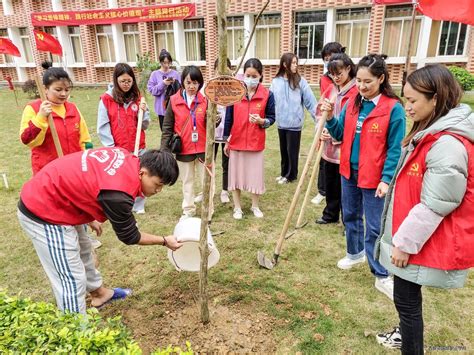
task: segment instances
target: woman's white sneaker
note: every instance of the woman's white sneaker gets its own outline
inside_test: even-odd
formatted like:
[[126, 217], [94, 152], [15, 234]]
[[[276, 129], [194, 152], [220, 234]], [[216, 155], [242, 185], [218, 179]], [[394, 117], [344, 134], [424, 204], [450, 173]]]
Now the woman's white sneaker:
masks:
[[376, 277], [375, 282], [375, 288], [379, 291], [386, 295], [387, 297], [393, 301], [393, 290], [394, 286], [393, 284], [393, 280], [391, 277], [387, 277], [383, 278]]
[[351, 259], [347, 257], [347, 256], [339, 260], [337, 264], [338, 268], [345, 270], [351, 269], [354, 266], [360, 263], [364, 263], [366, 261], [366, 257], [365, 255], [361, 257], [356, 259]]
[[241, 220], [243, 217], [243, 213], [241, 209], [239, 208], [235, 208], [233, 214], [233, 218], [239, 220]]
[[318, 205], [325, 199], [325, 196], [324, 196], [319, 193], [311, 200], [311, 203]]
[[251, 207], [251, 210], [256, 218], [263, 218], [264, 216], [263, 212], [257, 207]]
[[376, 337], [377, 342], [385, 347], [392, 349], [400, 349], [402, 345], [402, 339], [399, 327], [395, 327], [392, 332], [381, 333], [377, 334]]
[[280, 180], [284, 178], [282, 176], [278, 176], [275, 180], [278, 184]]

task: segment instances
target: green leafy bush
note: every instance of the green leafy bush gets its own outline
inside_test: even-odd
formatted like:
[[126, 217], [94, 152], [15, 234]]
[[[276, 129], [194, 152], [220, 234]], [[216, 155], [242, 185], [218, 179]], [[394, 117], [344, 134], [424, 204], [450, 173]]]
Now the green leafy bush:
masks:
[[22, 87], [23, 92], [28, 94], [29, 98], [33, 99], [38, 98], [40, 97], [38, 89], [35, 81], [30, 79], [30, 80], [25, 81]]
[[41, 302], [34, 302], [26, 298], [10, 297], [4, 292], [0, 291], [0, 353], [71, 353], [78, 354], [101, 353], [126, 354], [142, 354], [141, 350], [137, 343], [131, 339], [129, 332], [121, 322], [119, 317], [103, 320], [95, 309], [89, 309], [87, 316], [75, 313], [62, 313], [52, 304]]
[[461, 86], [464, 91], [468, 91], [473, 89], [474, 87], [474, 76], [465, 69], [460, 67], [454, 66], [447, 67], [456, 79], [457, 79]]
[[136, 66], [137, 64], [137, 69], [140, 75], [138, 85], [139, 88], [143, 95], [145, 93], [147, 88], [147, 84], [152, 72], [159, 69], [161, 66], [159, 62], [153, 60], [149, 51], [141, 55], [137, 53], [137, 59]]

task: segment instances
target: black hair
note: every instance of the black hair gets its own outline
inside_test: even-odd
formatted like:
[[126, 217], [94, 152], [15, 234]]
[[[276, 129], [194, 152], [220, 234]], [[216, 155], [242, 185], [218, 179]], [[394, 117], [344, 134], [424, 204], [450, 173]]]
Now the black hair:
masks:
[[161, 180], [164, 185], [172, 186], [177, 181], [179, 174], [179, 169], [176, 160], [172, 154], [168, 152], [156, 149], [152, 149], [146, 151], [140, 158], [140, 168], [146, 168], [150, 174], [150, 176], [158, 176]]
[[328, 64], [328, 71], [330, 74], [334, 74], [339, 70], [344, 69], [348, 67], [350, 67], [349, 76], [352, 80], [356, 75], [356, 67], [352, 60], [347, 54], [343, 53], [335, 53], [333, 54], [332, 54]]
[[43, 85], [47, 88], [54, 82], [63, 80], [67, 81], [70, 85], [71, 86], [73, 85], [71, 80], [67, 72], [62, 68], [56, 67], [52, 67], [52, 62], [48, 61], [44, 61], [41, 65], [45, 70], [44, 74], [43, 75]]
[[[365, 68], [374, 76], [379, 78], [384, 74], [384, 79], [380, 86], [380, 93], [390, 98], [396, 99], [400, 102], [400, 98], [396, 95], [391, 86], [389, 82], [389, 74], [386, 62], [385, 61], [388, 56], [384, 54], [370, 54], [365, 56], [361, 59], [357, 65], [356, 70], [356, 74], [361, 68]], [[362, 101], [362, 97], [359, 92], [355, 99], [355, 106], [359, 107]]]
[[[132, 102], [137, 100], [140, 98], [140, 94], [134, 72], [131, 66], [125, 63], [116, 63], [113, 74], [113, 89], [112, 94], [113, 98], [117, 103], [122, 104]], [[128, 74], [132, 78], [133, 82], [131, 87], [129, 91], [125, 92], [121, 90], [118, 81], [118, 77], [125, 74]]]
[[191, 65], [185, 67], [182, 73], [181, 82], [183, 90], [184, 88], [184, 83], [187, 76], [189, 75], [191, 80], [194, 81], [198, 81], [199, 85], [198, 91], [200, 91], [204, 84], [204, 81], [203, 76], [201, 71], [197, 66]]
[[330, 42], [325, 44], [321, 52], [321, 58], [324, 60], [325, 57], [330, 56], [335, 53], [345, 53], [346, 47], [344, 47], [338, 42]]
[[261, 75], [260, 80], [261, 83], [263, 80], [263, 66], [260, 60], [256, 58], [251, 58], [247, 60], [244, 65], [244, 73], [249, 68], [253, 68]]
[[164, 61], [167, 58], [170, 63], [170, 65], [173, 61], [171, 55], [166, 49], [162, 49], [160, 52], [159, 57], [159, 61], [160, 63]]
[[280, 64], [279, 69], [275, 77], [282, 77], [286, 74], [289, 84], [290, 88], [294, 90], [298, 88], [301, 78], [300, 74], [298, 72], [294, 73], [291, 71], [291, 67], [294, 57], [298, 63], [298, 57], [293, 53], [284, 53], [280, 60]]
[[[230, 59], [227, 56], [226, 60], [226, 64], [228, 69], [232, 69], [230, 68], [232, 67]], [[214, 70], [216, 70], [218, 66], [219, 62], [219, 59], [217, 58], [214, 63]]]

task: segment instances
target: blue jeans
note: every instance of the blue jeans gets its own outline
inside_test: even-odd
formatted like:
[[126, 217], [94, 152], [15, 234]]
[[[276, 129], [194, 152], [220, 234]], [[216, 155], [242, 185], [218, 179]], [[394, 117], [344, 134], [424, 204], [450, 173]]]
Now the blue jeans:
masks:
[[[383, 278], [388, 276], [388, 272], [378, 261], [374, 259], [374, 249], [376, 240], [380, 232], [381, 220], [384, 204], [384, 198], [375, 197], [375, 193], [376, 189], [369, 189], [359, 188], [357, 185], [358, 176], [357, 171], [351, 171], [351, 176], [349, 180], [342, 176], [342, 199], [343, 221], [346, 229], [347, 257], [350, 259], [356, 259], [361, 257], [366, 254], [371, 272], [377, 277]], [[365, 220], [365, 234], [364, 230], [363, 217]]]

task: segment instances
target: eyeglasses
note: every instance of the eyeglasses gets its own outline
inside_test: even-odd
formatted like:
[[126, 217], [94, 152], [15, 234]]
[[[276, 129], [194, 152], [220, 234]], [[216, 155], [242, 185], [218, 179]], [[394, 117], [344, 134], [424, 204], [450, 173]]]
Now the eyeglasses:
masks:
[[120, 84], [127, 84], [131, 85], [133, 82], [133, 80], [121, 80], [117, 82]]
[[341, 72], [337, 74], [329, 74], [329, 77], [333, 79], [339, 78], [343, 76], [342, 75], [345, 73]]

